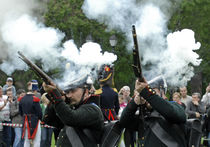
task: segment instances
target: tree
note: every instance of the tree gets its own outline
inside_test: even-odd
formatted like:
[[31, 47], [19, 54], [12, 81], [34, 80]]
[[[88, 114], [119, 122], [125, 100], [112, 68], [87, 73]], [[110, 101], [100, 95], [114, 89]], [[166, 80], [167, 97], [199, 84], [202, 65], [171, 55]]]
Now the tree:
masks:
[[132, 55], [126, 51], [126, 43], [127, 43], [123, 34], [114, 30], [115, 31], [107, 31], [107, 27], [103, 24], [98, 23], [97, 21], [88, 19], [83, 13], [81, 7], [84, 1], [74, 0], [50, 0], [48, 4], [48, 10], [45, 16], [45, 25], [52, 27], [57, 28], [66, 34], [64, 41], [71, 39], [73, 39], [78, 48], [85, 42], [86, 38], [90, 33], [93, 38], [93, 41], [100, 44], [103, 51], [107, 51], [111, 52], [112, 48], [109, 43], [109, 39], [111, 35], [115, 34], [117, 36], [118, 42], [117, 46], [115, 48], [115, 52], [118, 56], [118, 59], [115, 64], [115, 72], [114, 76], [115, 82], [115, 87], [118, 89], [125, 85], [129, 85], [130, 86], [134, 85], [134, 76], [131, 65], [132, 64], [128, 62], [128, 58], [130, 62]]
[[[210, 80], [210, 66], [209, 68], [210, 62], [210, 40], [209, 36], [210, 28], [210, 20], [208, 19], [210, 16], [210, 1], [208, 0], [184, 0], [181, 4], [181, 6], [173, 16], [170, 21], [169, 26], [170, 29], [174, 31], [176, 30], [180, 30], [186, 28], [192, 29], [195, 33], [195, 39], [201, 43], [201, 49], [196, 52], [201, 56], [199, 57], [203, 60], [200, 66], [195, 68], [195, 72], [197, 76], [197, 73], [202, 72], [203, 82], [203, 84], [206, 88], [206, 86]], [[203, 87], [203, 93], [205, 89]]]

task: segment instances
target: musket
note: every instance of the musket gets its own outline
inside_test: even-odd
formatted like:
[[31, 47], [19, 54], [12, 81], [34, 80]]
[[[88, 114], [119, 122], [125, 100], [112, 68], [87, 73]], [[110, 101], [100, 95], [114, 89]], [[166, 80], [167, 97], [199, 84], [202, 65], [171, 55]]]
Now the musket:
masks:
[[[44, 72], [35, 64], [26, 57], [19, 51], [18, 52], [19, 56], [20, 54], [19, 58], [23, 60], [37, 75], [47, 84], [49, 84], [54, 83], [52, 79]], [[62, 90], [56, 85], [57, 90], [63, 95], [64, 95], [64, 91]]]
[[[137, 77], [139, 82], [144, 82], [144, 79], [142, 74], [141, 61], [141, 57], [139, 53], [138, 43], [137, 36], [136, 32], [135, 25], [132, 25], [132, 32], [134, 44], [133, 53], [133, 65], [132, 65], [134, 72], [135, 76]], [[138, 119], [139, 123], [142, 123], [138, 125], [138, 136], [139, 138], [143, 136], [144, 130], [144, 120], [143, 107], [144, 107], [140, 102], [139, 109], [139, 115]]]
[[142, 73], [141, 61], [141, 57], [139, 52], [138, 43], [136, 31], [135, 26], [134, 24], [132, 27], [132, 32], [134, 44], [133, 53], [133, 65], [132, 65], [134, 72], [135, 75], [141, 83], [142, 82], [144, 81]]

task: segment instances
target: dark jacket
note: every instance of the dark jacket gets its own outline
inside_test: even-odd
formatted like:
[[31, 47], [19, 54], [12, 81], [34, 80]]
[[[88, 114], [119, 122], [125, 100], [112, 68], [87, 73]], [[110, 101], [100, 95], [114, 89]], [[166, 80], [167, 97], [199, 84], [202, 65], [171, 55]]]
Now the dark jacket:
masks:
[[[74, 128], [82, 142], [85, 147], [95, 147], [96, 145], [91, 139], [84, 134], [84, 129], [88, 129], [89, 130], [91, 134], [90, 136], [94, 137], [95, 140], [99, 140], [104, 126], [103, 122], [104, 120], [103, 115], [100, 109], [95, 103], [95, 101], [98, 101], [99, 97], [97, 96], [90, 96], [89, 98], [85, 100], [82, 104], [74, 108], [62, 101], [58, 103], [49, 105], [46, 109], [44, 119], [43, 121], [47, 124], [54, 126], [58, 128], [62, 128], [57, 141], [57, 146], [66, 147], [71, 147], [72, 143], [70, 142], [66, 133], [66, 127], [69, 126]], [[60, 95], [57, 91], [53, 93], [57, 95], [58, 98]]]
[[107, 117], [110, 120], [116, 120], [117, 118], [118, 113], [120, 108], [119, 103], [118, 97], [118, 93], [113, 90], [110, 86], [106, 85], [102, 87], [102, 89], [97, 90], [96, 94], [100, 94], [100, 106], [103, 112]]
[[22, 120], [23, 120], [22, 116], [20, 115], [19, 108], [19, 101], [18, 103], [17, 99], [11, 103], [10, 104], [10, 114], [12, 121], [13, 124], [22, 124]]
[[188, 118], [196, 118], [196, 116], [195, 112], [201, 113], [199, 114], [203, 115], [206, 111], [205, 104], [204, 103], [200, 101], [198, 106], [193, 104], [193, 102], [190, 102], [187, 107], [186, 110], [186, 112], [188, 116]]
[[[19, 111], [21, 116], [23, 116], [23, 134], [22, 138], [24, 135], [25, 129], [27, 129], [31, 132], [28, 135], [29, 139], [34, 139], [35, 135], [36, 137], [37, 128], [38, 128], [37, 126], [39, 122], [42, 118], [42, 111], [39, 103], [40, 99], [36, 97], [32, 94], [27, 94], [23, 97], [18, 98], [19, 104]], [[30, 125], [26, 128], [26, 124], [28, 124]]]
[[[187, 145], [185, 135], [185, 128], [186, 116], [184, 110], [181, 105], [178, 104], [174, 102], [170, 102], [160, 97], [154, 93], [153, 92], [148, 86], [147, 88], [143, 89], [140, 95], [146, 99], [148, 103], [149, 102], [153, 109], [152, 113], [145, 118], [144, 119], [144, 127], [145, 131], [144, 131], [142, 136], [140, 139], [141, 144], [144, 144], [145, 147], [166, 147], [166, 146], [155, 134], [152, 130], [151, 128], [151, 124], [157, 123], [159, 126], [179, 144], [179, 147], [186, 147]], [[139, 126], [143, 124], [139, 122], [139, 118], [134, 114], [137, 110], [138, 105], [135, 104], [134, 100], [131, 100], [130, 102], [124, 110], [121, 116], [120, 121], [121, 125], [124, 127], [129, 128], [134, 130], [138, 130]], [[152, 114], [156, 113], [156, 115]]]

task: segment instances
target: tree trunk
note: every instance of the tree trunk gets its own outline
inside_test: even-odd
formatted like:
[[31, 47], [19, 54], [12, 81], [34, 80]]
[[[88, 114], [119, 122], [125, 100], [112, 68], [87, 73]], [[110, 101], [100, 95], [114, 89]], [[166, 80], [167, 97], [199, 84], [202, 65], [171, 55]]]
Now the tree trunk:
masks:
[[197, 92], [199, 92], [202, 96], [202, 73], [200, 72], [196, 73], [195, 74], [192, 78], [190, 84], [191, 82], [191, 91], [192, 93]]

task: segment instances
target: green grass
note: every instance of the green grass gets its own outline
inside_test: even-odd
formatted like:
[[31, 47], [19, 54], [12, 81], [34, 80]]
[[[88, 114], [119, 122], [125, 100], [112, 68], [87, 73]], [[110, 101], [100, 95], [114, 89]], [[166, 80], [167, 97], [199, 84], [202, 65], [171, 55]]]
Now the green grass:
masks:
[[55, 147], [55, 144], [54, 133], [52, 134], [51, 147]]

